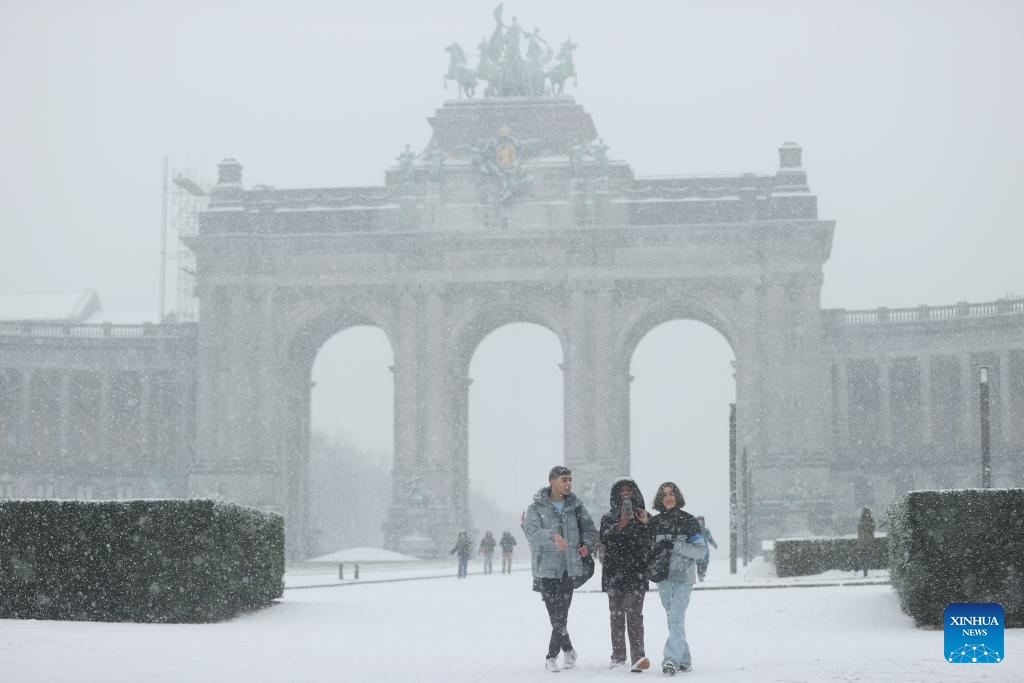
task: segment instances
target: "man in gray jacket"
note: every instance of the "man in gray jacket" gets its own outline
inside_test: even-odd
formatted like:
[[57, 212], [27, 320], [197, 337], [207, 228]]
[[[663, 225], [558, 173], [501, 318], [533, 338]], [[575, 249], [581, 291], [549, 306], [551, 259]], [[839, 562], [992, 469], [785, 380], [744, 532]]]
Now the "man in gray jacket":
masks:
[[[564, 466], [555, 466], [549, 473], [549, 486], [539, 490], [525, 515], [524, 532], [530, 545], [533, 564], [533, 575], [540, 580], [541, 594], [549, 615], [552, 628], [545, 666], [548, 671], [554, 672], [575, 667], [576, 656], [567, 629], [568, 613], [573, 595], [573, 578], [584, 574], [582, 558], [594, 552], [597, 534], [593, 521], [580, 500], [571, 492], [572, 472]], [[560, 650], [564, 652], [563, 665], [559, 667], [557, 657]]]

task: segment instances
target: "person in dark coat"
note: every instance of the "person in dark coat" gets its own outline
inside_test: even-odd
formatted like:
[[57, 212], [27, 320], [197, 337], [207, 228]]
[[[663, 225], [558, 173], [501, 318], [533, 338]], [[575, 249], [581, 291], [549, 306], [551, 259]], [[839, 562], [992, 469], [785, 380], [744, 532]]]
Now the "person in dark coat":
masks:
[[622, 477], [613, 484], [610, 493], [610, 509], [602, 518], [600, 524], [600, 538], [605, 547], [602, 563], [602, 590], [608, 594], [612, 651], [609, 669], [625, 668], [627, 664], [625, 636], [628, 630], [631, 669], [636, 673], [649, 668], [650, 663], [645, 653], [644, 638], [643, 607], [649, 584], [644, 576], [651, 543], [647, 526], [649, 519], [642, 495], [634, 480]]
[[502, 549], [502, 573], [511, 574], [513, 552], [514, 548], [517, 544], [516, 540], [509, 531], [504, 531], [499, 543]]
[[491, 531], [486, 531], [484, 538], [480, 541], [479, 554], [483, 555], [484, 561], [484, 574], [491, 574], [493, 571], [493, 555], [497, 543]]
[[467, 566], [473, 545], [466, 531], [461, 531], [454, 547], [449, 554], [457, 554], [458, 564], [458, 578], [466, 578], [467, 574]]
[[857, 554], [858, 556], [858, 568], [863, 570], [863, 574], [866, 578], [869, 569], [874, 541], [875, 524], [870, 509], [865, 506], [862, 511], [858, 524]]

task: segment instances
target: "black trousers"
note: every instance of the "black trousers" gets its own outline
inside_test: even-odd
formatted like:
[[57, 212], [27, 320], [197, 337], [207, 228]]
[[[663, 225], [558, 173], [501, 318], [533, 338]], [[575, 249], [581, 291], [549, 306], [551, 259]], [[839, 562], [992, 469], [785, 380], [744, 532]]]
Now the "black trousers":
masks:
[[567, 652], [573, 649], [567, 629], [568, 614], [573, 594], [573, 582], [565, 572], [561, 579], [540, 578], [542, 598], [547, 609], [552, 629], [547, 655], [548, 659], [555, 658], [560, 650]]
[[631, 660], [633, 662], [645, 657], [643, 608], [645, 600], [645, 593], [640, 591], [621, 591], [609, 590], [607, 594], [609, 602], [612, 652], [611, 659], [618, 662], [626, 661], [626, 649], [625, 638], [628, 631]]

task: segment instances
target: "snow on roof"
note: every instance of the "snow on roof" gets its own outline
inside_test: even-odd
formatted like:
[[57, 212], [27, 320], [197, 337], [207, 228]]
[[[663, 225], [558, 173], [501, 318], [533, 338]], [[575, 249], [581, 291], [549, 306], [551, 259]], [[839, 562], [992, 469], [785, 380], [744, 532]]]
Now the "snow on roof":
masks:
[[337, 563], [346, 562], [359, 562], [363, 563], [380, 562], [412, 562], [419, 561], [418, 558], [379, 548], [363, 547], [357, 547], [342, 550], [307, 560], [307, 562]]
[[114, 325], [139, 325], [145, 323], [158, 323], [158, 317], [155, 312], [114, 312], [101, 310], [97, 310], [87, 318], [84, 322], [88, 324], [97, 324], [110, 323]]
[[70, 292], [4, 293], [0, 293], [0, 320], [10, 321], [81, 322], [100, 309], [99, 299], [95, 291], [90, 289]]

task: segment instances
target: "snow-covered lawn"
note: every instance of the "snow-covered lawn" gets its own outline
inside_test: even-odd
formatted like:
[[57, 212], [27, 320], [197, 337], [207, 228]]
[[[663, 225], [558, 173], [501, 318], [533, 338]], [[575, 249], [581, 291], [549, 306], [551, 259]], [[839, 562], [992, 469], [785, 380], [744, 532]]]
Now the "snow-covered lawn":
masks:
[[[453, 568], [435, 565], [363, 576], [366, 583], [320, 588], [289, 588], [278, 605], [225, 623], [205, 625], [156, 625], [0, 620], [0, 680], [5, 683], [210, 681], [215, 683], [329, 681], [551, 681], [632, 679], [633, 673], [606, 670], [610, 647], [606, 596], [588, 589], [575, 594], [569, 629], [581, 658], [576, 669], [551, 675], [542, 669], [549, 628], [539, 595], [531, 592], [528, 572], [470, 576], [464, 581], [452, 577]], [[896, 596], [887, 585], [799, 586], [800, 581], [789, 581], [791, 588], [745, 587], [758, 579], [754, 566], [741, 583], [714, 563], [707, 583], [693, 595], [687, 621], [695, 671], [677, 676], [676, 681], [998, 681], [1024, 681], [1024, 630], [1007, 630], [1004, 663], [989, 665], [955, 665], [944, 662], [942, 631], [917, 629], [899, 610]], [[648, 653], [657, 664], [667, 629], [658, 596], [651, 593], [645, 609]], [[287, 585], [313, 584], [319, 579], [308, 572], [290, 572]], [[371, 583], [382, 578], [412, 578], [417, 574], [443, 578]], [[853, 580], [851, 573], [813, 578]], [[662, 679], [653, 669], [642, 675]], [[586, 589], [598, 588], [596, 577]]]

